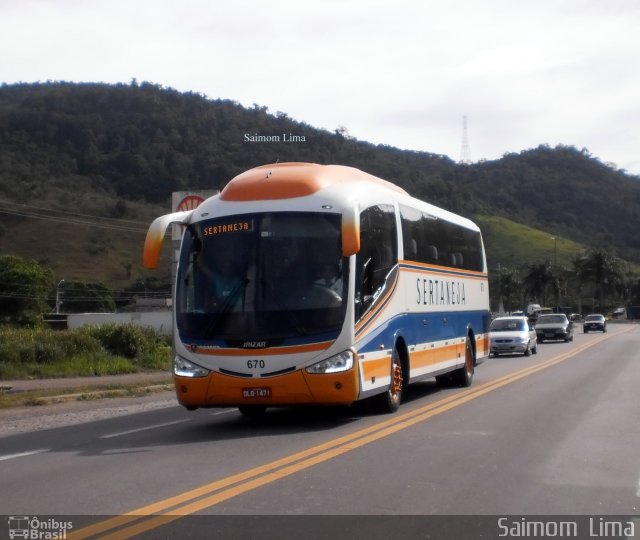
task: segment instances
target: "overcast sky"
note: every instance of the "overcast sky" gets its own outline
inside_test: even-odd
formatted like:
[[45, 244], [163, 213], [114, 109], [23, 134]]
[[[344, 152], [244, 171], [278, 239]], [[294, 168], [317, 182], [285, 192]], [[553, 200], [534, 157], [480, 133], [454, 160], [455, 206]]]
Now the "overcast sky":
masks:
[[457, 161], [461, 159], [465, 114], [471, 160], [493, 159], [543, 144], [582, 147], [602, 161], [640, 176], [640, 1], [636, 0], [314, 0], [0, 0], [0, 81], [5, 83], [46, 81], [103, 82], [147, 81], [171, 88], [267, 107], [271, 113], [282, 111], [294, 119], [332, 131], [342, 125], [357, 139], [446, 155]]

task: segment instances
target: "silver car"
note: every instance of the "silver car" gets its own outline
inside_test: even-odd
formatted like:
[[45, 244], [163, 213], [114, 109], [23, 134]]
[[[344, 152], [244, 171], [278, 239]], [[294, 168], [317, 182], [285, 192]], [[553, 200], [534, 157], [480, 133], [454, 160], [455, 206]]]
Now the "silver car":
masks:
[[528, 357], [531, 353], [537, 354], [537, 339], [536, 332], [526, 316], [512, 316], [510, 317], [501, 317], [494, 319], [491, 323], [489, 332], [490, 340], [490, 355], [509, 354], [523, 354]]
[[545, 314], [539, 316], [535, 324], [538, 340], [541, 343], [546, 340], [563, 340], [566, 342], [573, 341], [574, 333], [573, 323], [568, 319], [566, 315], [562, 313], [556, 314]]

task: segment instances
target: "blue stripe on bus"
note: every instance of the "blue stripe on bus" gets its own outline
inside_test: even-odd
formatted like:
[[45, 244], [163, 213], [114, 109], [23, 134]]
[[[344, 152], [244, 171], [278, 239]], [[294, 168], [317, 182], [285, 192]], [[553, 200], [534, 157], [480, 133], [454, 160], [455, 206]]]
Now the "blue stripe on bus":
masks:
[[[385, 294], [383, 302], [375, 306], [371, 312], [364, 317], [364, 323], [359, 329], [356, 323], [355, 339], [357, 343], [362, 337], [362, 336], [368, 334], [374, 323], [376, 318], [391, 300], [396, 291], [399, 280], [400, 272], [398, 272], [390, 290]], [[473, 273], [446, 269], [412, 265], [403, 263], [399, 265], [400, 269], [417, 270], [421, 272], [427, 272], [436, 273], [444, 275], [479, 279], [486, 279], [486, 274]], [[452, 312], [450, 313], [470, 313], [470, 311]], [[430, 316], [438, 316], [438, 314], [430, 314]], [[479, 311], [479, 313], [487, 313], [484, 311]], [[448, 312], [439, 312], [441, 314]], [[488, 321], [486, 325], [488, 329]], [[480, 332], [473, 330], [477, 333]]]
[[[361, 321], [355, 325], [355, 340], [357, 341], [361, 335], [367, 331], [377, 317], [392, 299], [395, 293], [398, 282], [398, 275], [397, 273], [390, 290], [383, 293], [383, 300], [378, 305], [374, 305], [373, 309], [363, 317]], [[357, 325], [364, 321], [360, 329]]]
[[[423, 344], [450, 339], [461, 338], [467, 336], [467, 328], [470, 327], [476, 335], [488, 332], [490, 316], [486, 310], [477, 310], [473, 311], [424, 313], [409, 313], [399, 314], [376, 327], [368, 332], [357, 341], [356, 347], [360, 353], [379, 351], [382, 343], [386, 349], [392, 348], [397, 338], [402, 337], [407, 345]], [[444, 319], [448, 321], [444, 324]]]

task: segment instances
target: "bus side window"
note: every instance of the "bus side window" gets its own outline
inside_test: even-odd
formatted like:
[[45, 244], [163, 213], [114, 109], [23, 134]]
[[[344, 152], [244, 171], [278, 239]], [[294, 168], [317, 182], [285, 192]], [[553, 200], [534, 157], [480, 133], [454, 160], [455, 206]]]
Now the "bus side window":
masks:
[[438, 250], [436, 246], [432, 245], [428, 245], [426, 250], [427, 256], [426, 254], [425, 262], [436, 263], [438, 260]]
[[360, 218], [361, 248], [356, 257], [356, 288], [355, 292], [356, 312], [356, 317], [359, 317], [367, 310], [384, 286], [386, 277], [389, 272], [397, 262], [397, 235], [395, 213], [393, 206], [389, 205], [380, 205], [368, 208], [362, 212]]
[[413, 261], [417, 260], [418, 251], [417, 242], [414, 238], [410, 238], [410, 239], [407, 246], [408, 247], [407, 252], [405, 255], [405, 258]]

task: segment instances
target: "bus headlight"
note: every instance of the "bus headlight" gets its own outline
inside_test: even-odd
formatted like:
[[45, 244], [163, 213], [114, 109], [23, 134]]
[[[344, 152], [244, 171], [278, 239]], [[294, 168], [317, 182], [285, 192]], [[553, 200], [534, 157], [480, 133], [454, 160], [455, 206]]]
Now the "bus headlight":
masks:
[[176, 355], [174, 358], [174, 374], [178, 376], [185, 377], [194, 378], [201, 377], [205, 377], [211, 372], [207, 369], [192, 363]]
[[352, 368], [354, 363], [354, 354], [350, 349], [332, 357], [324, 360], [307, 368], [306, 371], [313, 374], [326, 374], [346, 371]]

